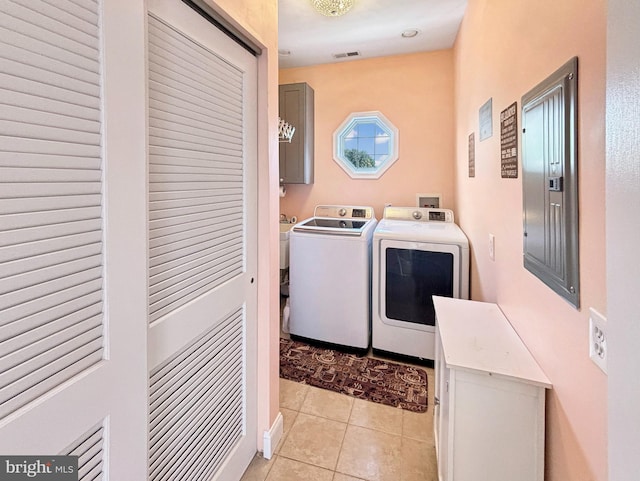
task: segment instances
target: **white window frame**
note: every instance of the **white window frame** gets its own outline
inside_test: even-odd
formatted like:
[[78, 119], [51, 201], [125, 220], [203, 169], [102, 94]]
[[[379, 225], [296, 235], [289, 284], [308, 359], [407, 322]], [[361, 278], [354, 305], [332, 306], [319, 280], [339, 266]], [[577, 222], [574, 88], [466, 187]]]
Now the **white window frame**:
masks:
[[[366, 112], [355, 112], [350, 114], [335, 131], [333, 137], [333, 159], [352, 179], [378, 179], [397, 161], [398, 157], [399, 133], [398, 129], [379, 111], [370, 111]], [[355, 167], [349, 160], [344, 157], [344, 141], [346, 136], [352, 129], [355, 124], [361, 122], [370, 122], [373, 121], [383, 130], [389, 134], [390, 141], [389, 146], [389, 156], [381, 165], [373, 169], [360, 169]]]

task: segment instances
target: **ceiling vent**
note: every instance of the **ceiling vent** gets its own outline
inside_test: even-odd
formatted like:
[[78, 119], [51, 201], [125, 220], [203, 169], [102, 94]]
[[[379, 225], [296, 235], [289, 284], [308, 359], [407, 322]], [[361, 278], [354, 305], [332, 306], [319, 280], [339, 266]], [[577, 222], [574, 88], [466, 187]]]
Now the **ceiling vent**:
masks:
[[352, 51], [354, 52], [350, 52], [334, 54], [333, 53], [333, 57], [336, 59], [340, 59], [345, 58], [361, 56], [359, 51]]

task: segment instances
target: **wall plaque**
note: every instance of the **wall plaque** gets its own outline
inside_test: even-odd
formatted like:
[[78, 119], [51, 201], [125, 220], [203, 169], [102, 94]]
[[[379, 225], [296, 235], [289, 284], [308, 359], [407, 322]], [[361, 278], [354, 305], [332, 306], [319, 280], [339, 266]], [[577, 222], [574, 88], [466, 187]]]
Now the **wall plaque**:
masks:
[[469, 134], [468, 147], [468, 151], [469, 173], [469, 177], [475, 177], [475, 137], [474, 133]]
[[479, 140], [482, 141], [492, 136], [493, 132], [492, 127], [492, 97], [479, 109]]
[[501, 178], [518, 178], [518, 141], [517, 118], [517, 101], [510, 106], [501, 112], [500, 116], [501, 154]]

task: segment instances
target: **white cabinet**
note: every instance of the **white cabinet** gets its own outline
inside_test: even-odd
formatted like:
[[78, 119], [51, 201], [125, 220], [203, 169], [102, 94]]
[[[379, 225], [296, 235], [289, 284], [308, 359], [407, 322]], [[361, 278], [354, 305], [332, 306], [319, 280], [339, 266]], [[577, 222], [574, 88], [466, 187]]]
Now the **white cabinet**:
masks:
[[545, 389], [552, 387], [549, 381], [496, 304], [433, 296], [436, 318], [435, 398], [434, 423], [439, 481], [476, 481], [480, 480], [503, 481], [543, 481], [544, 475]]

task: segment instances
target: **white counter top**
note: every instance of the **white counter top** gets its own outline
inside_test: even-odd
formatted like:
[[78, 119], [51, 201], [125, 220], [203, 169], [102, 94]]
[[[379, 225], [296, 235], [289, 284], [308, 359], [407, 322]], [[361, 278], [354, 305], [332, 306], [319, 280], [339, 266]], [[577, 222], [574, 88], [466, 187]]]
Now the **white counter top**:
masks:
[[503, 376], [547, 388], [551, 388], [551, 383], [499, 308], [496, 304], [433, 296], [436, 315], [436, 323], [441, 334], [443, 352], [447, 367], [453, 367], [475, 371], [483, 371], [493, 375]]

